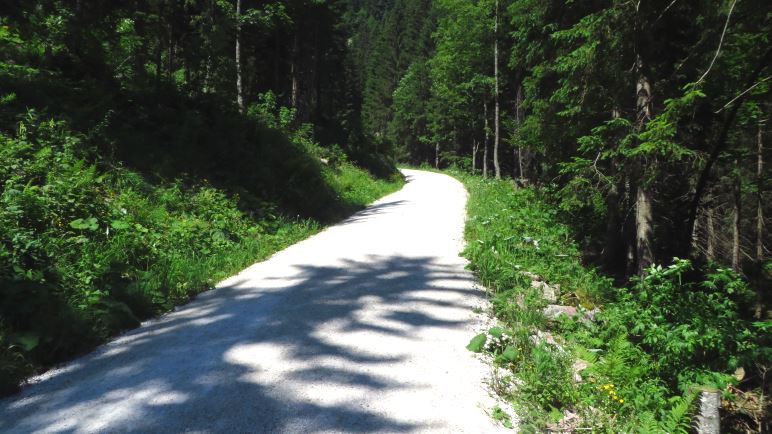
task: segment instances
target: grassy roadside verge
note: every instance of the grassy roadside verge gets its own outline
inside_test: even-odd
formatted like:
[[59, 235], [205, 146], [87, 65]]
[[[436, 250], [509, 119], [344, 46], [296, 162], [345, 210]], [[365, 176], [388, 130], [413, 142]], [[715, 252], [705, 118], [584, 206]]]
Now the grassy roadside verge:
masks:
[[117, 333], [138, 325], [141, 320], [163, 313], [245, 267], [319, 231], [324, 226], [401, 187], [403, 178], [378, 179], [342, 159], [334, 164], [319, 164], [318, 147], [286, 145], [294, 154], [288, 175], [319, 174], [312, 186], [291, 181], [286, 184], [296, 190], [293, 197], [312, 198], [321, 218], [300, 217], [275, 201], [237, 193], [202, 178], [187, 177], [174, 180], [153, 180], [129, 168], [101, 163], [85, 150], [79, 136], [61, 122], [22, 123], [16, 135], [0, 133], [0, 394], [13, 392], [23, 379], [48, 367], [87, 351]]
[[[724, 430], [744, 433], [746, 428], [759, 429], [764, 423], [766, 405], [761, 392], [766, 386], [759, 373], [769, 357], [768, 323], [745, 320], [752, 294], [746, 283], [728, 269], [712, 265], [696, 271], [689, 261], [675, 259], [670, 266], [652, 268], [644, 279], [633, 279], [625, 288], [614, 288], [612, 281], [582, 264], [580, 251], [567, 227], [537, 189], [515, 189], [510, 181], [498, 181], [451, 172], [466, 185], [469, 195], [465, 254], [482, 283], [492, 291], [492, 307], [499, 325], [471, 340], [469, 350], [489, 353], [497, 369], [496, 392], [513, 406], [520, 419], [521, 432], [568, 431], [591, 428], [592, 432], [688, 432], [695, 407], [695, 391], [707, 386], [722, 391]], [[745, 378], [734, 377], [737, 368], [744, 368]], [[557, 305], [564, 306], [564, 314], [553, 315]], [[507, 413], [493, 410], [504, 420]]]

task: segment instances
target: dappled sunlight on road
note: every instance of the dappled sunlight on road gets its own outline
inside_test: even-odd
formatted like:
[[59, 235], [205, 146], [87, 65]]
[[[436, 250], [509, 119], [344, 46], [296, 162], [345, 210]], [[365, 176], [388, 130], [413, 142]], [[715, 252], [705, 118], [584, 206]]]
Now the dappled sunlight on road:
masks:
[[62, 369], [43, 376], [19, 395], [0, 402], [0, 431], [7, 432], [149, 432], [168, 431], [225, 432], [367, 432], [452, 431], [483, 432], [495, 429], [478, 404], [486, 398], [481, 381], [484, 368], [465, 351], [472, 311], [484, 296], [457, 254], [461, 247], [464, 193], [459, 183], [442, 175], [414, 172], [411, 184], [350, 219], [245, 270], [192, 302], [117, 339]]

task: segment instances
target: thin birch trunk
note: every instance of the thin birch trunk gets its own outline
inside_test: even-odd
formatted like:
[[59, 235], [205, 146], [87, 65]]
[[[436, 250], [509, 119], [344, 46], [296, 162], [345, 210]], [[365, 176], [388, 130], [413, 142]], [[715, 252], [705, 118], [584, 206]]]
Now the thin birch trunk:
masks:
[[484, 104], [484, 144], [482, 172], [484, 178], [487, 178], [488, 172], [488, 165], [487, 167], [488, 159], [488, 152], [489, 136], [488, 113], [488, 107], [487, 100]]
[[[741, 243], [740, 239], [741, 211], [742, 200], [741, 191], [741, 181], [738, 173], [735, 177], [733, 196], [732, 243], [732, 268], [736, 271], [740, 271], [741, 265]], [[736, 170], [739, 170], [739, 160], [735, 159]]]
[[495, 175], [497, 179], [501, 179], [501, 173], [498, 155], [500, 139], [500, 115], [499, 92], [499, 60], [498, 39], [499, 1], [495, 0], [494, 43], [494, 120], [494, 137], [493, 160]]
[[[515, 104], [516, 111], [515, 116], [517, 130], [518, 134], [522, 125], [522, 113], [523, 93], [523, 89], [522, 85], [518, 85], [517, 90]], [[523, 161], [523, 153], [522, 146], [518, 145], [517, 148], [518, 176], [522, 182], [526, 181], [525, 180], [524, 168]]]
[[170, 24], [169, 29], [169, 42], [167, 54], [167, 72], [169, 81], [173, 82], [174, 57], [174, 49], [173, 28]]
[[706, 216], [706, 258], [710, 261], [715, 261], [715, 232], [714, 215], [714, 211], [712, 207], [708, 207], [705, 212]]
[[241, 38], [241, 25], [240, 21], [241, 17], [241, 0], [237, 0], [236, 7], [236, 37], [235, 52], [236, 76], [237, 104], [241, 113], [244, 113], [243, 89], [242, 78], [241, 48], [240, 44]]
[[757, 190], [757, 204], [756, 227], [756, 253], [755, 258], [757, 263], [761, 264], [764, 260], [763, 232], [764, 228], [763, 213], [763, 193], [762, 189], [763, 175], [763, 143], [762, 138], [763, 122], [759, 120], [757, 135], [757, 168], [756, 172]]
[[[762, 188], [763, 178], [763, 143], [762, 138], [763, 122], [759, 120], [757, 135], [757, 169], [756, 173], [757, 187], [757, 204], [756, 227], [756, 253], [755, 258], [757, 264], [761, 265], [764, 260], [763, 232], [764, 228], [763, 215], [763, 192]], [[754, 318], [761, 319], [764, 308], [763, 304], [764, 295], [762, 282], [756, 284], [757, 291], [754, 309]]]
[[296, 29], [293, 39], [292, 59], [291, 64], [290, 72], [291, 78], [291, 106], [296, 109], [298, 108], [299, 85], [298, 72], [297, 62], [299, 47], [299, 38]]
[[476, 174], [476, 157], [478, 150], [478, 146], [479, 146], [477, 141], [476, 138], [473, 138], [472, 155], [472, 174]]

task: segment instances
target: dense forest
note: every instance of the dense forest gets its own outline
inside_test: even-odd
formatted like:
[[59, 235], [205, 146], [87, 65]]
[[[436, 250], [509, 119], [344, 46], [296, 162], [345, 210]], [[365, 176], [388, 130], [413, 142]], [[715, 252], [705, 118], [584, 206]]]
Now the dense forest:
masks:
[[[544, 201], [528, 218], [566, 231], [544, 233], [558, 244], [574, 238], [569, 248], [591, 272], [559, 272], [563, 278], [588, 276], [574, 303], [589, 308], [608, 304], [614, 333], [571, 329], [573, 334], [618, 339], [621, 366], [644, 369], [628, 360], [673, 351], [654, 374], [636, 374], [631, 392], [658, 397], [625, 409], [628, 419], [645, 413], [661, 421], [687, 397], [692, 384], [714, 382], [725, 389], [738, 367], [747, 370], [745, 383], [735, 390], [760, 391], [762, 412], [769, 360], [770, 214], [769, 138], [772, 10], [766, 0], [592, 0], [127, 0], [107, 2], [8, 0], [0, 13], [0, 388], [11, 390], [28, 374], [82, 352], [144, 318], [163, 312], [227, 274], [296, 240], [399, 186], [396, 163], [455, 170], [471, 186], [473, 206], [495, 218], [504, 210]], [[501, 269], [485, 270], [501, 259], [482, 247], [490, 234], [472, 218], [469, 232], [480, 238], [467, 254], [485, 283], [500, 289], [515, 278]], [[543, 412], [589, 403], [566, 391], [571, 398], [538, 401]], [[696, 333], [719, 338], [697, 344], [686, 324], [707, 317]], [[662, 337], [634, 320], [637, 314], [651, 315], [651, 324], [672, 333]], [[690, 359], [662, 342], [679, 342], [702, 355]], [[762, 422], [738, 415], [732, 428], [752, 425], [762, 432]], [[678, 306], [670, 311], [646, 310], [658, 302]], [[470, 180], [469, 174], [492, 179], [490, 185]], [[484, 208], [498, 202], [502, 211]]]
[[362, 124], [366, 135], [401, 160], [438, 166], [456, 165], [484, 175], [514, 178], [521, 184], [538, 184], [553, 187], [560, 204], [586, 235], [587, 248], [612, 271], [624, 275], [639, 274], [651, 264], [679, 256], [721, 261], [758, 278], [770, 245], [763, 219], [769, 214], [769, 172], [765, 167], [770, 95], [769, 7], [765, 1], [723, 2], [651, 1], [647, 2], [481, 1], [443, 1], [395, 1], [392, 6], [378, 9], [380, 2], [364, 5], [353, 43], [355, 59], [366, 58], [357, 69], [363, 71]]

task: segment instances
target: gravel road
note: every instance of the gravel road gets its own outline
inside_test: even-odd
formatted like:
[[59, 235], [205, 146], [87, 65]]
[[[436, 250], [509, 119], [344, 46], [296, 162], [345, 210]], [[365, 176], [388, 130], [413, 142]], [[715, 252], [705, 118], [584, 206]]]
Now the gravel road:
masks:
[[464, 348], [473, 333], [474, 307], [482, 304], [484, 295], [458, 254], [462, 247], [466, 194], [461, 183], [445, 175], [404, 169], [409, 182], [402, 190], [386, 197], [343, 222], [254, 265], [169, 314], [117, 338], [92, 353], [36, 378], [19, 394], [0, 402], [0, 432], [143, 432], [272, 432], [283, 433], [351, 432], [458, 432], [479, 433], [499, 431], [484, 412], [491, 402], [482, 383], [486, 368]]

